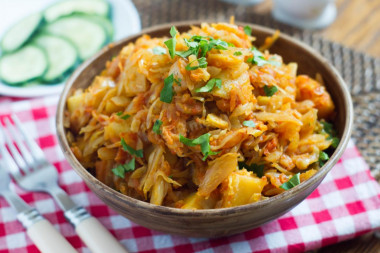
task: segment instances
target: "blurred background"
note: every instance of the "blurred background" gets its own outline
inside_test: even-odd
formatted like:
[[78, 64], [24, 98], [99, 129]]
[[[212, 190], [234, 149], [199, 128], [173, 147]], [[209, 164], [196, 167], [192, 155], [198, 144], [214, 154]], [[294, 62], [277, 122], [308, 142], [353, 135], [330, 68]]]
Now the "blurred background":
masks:
[[[192, 19], [201, 20], [205, 19], [214, 20], [228, 20], [231, 15], [234, 15], [237, 21], [241, 21], [260, 24], [276, 28], [280, 28], [282, 32], [294, 34], [303, 30], [291, 26], [283, 25], [279, 22], [275, 21], [271, 14], [274, 1], [270, 0], [263, 0], [256, 4], [250, 5], [242, 5], [251, 0], [227, 0], [223, 1], [215, 0], [155, 0], [151, 1], [141, 0], [133, 0], [140, 14], [143, 27], [148, 27], [156, 24], [175, 21]], [[376, 0], [337, 0], [335, 1], [326, 1], [336, 5], [337, 17], [330, 25], [322, 29], [312, 30], [312, 33], [322, 36], [327, 39], [337, 42], [360, 51], [365, 52], [374, 57], [380, 57], [380, 1]], [[298, 2], [327, 2], [324, 0], [303, 0], [299, 1], [289, 0], [277, 0], [276, 3], [283, 2], [296, 9]]]

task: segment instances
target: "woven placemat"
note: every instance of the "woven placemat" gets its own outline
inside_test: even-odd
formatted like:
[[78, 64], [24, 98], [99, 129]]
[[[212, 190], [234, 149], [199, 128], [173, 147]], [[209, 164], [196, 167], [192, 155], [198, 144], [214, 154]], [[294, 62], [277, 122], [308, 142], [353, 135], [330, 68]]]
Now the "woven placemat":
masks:
[[329, 41], [316, 34], [279, 23], [272, 18], [271, 15], [259, 15], [254, 12], [254, 7], [240, 6], [229, 4], [216, 0], [133, 0], [140, 14], [143, 28], [163, 23], [186, 20], [203, 20], [228, 21], [230, 16], [234, 16], [237, 21], [247, 22], [261, 25], [277, 29], [284, 33], [288, 34], [297, 38], [312, 46], [331, 62], [338, 70], [345, 80], [351, 92], [354, 104], [355, 116], [355, 124], [353, 135], [358, 147], [368, 163], [374, 176], [380, 183], [380, 65], [380, 60], [348, 48], [340, 44]]

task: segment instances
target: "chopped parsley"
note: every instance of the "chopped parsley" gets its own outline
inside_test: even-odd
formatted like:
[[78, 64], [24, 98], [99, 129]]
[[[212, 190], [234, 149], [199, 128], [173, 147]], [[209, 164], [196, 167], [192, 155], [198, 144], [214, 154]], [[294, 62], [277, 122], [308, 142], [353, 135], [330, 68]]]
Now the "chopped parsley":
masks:
[[252, 30], [250, 26], [245, 26], [243, 29], [245, 34], [248, 34], [246, 35], [251, 36], [252, 32]]
[[339, 144], [340, 141], [338, 137], [336, 137], [336, 133], [337, 134], [333, 127], [333, 124], [329, 123], [325, 121], [320, 121], [321, 125], [322, 123], [323, 128], [321, 132], [324, 133], [328, 134], [327, 140], [332, 140], [331, 145], [331, 147], [336, 148]]
[[266, 85], [262, 88], [264, 88], [264, 93], [265, 91], [266, 96], [270, 97], [274, 95], [278, 90], [279, 89], [275, 86], [268, 86]]
[[322, 151], [320, 151], [319, 156], [318, 163], [319, 161], [319, 166], [322, 167], [329, 158], [328, 154]]
[[184, 39], [185, 42], [188, 47], [189, 48], [185, 51], [177, 51], [175, 54], [181, 57], [186, 58], [191, 55], [195, 55], [197, 58], [200, 54], [200, 57], [205, 57], [208, 51], [213, 50], [211, 49], [227, 50], [228, 47], [233, 45], [219, 39], [216, 39], [216, 40], [211, 37], [206, 37], [198, 35], [194, 35], [196, 36], [192, 36], [188, 41], [188, 39]]
[[121, 118], [121, 119], [126, 120], [132, 116], [128, 114], [123, 115], [123, 111], [122, 113], [121, 111], [115, 114]]
[[243, 162], [238, 162], [239, 169], [243, 169], [244, 167], [247, 171], [251, 171], [256, 174], [260, 178], [264, 176], [264, 171], [265, 165], [263, 164], [254, 164], [248, 165]]
[[200, 48], [198, 43], [196, 42], [190, 41], [186, 39], [184, 39], [185, 42], [188, 47], [188, 50], [184, 51], [177, 51], [176, 54], [177, 55], [183, 58], [186, 58], [191, 55], [198, 55], [199, 51]]
[[242, 55], [242, 52], [241, 51], [237, 51], [233, 53], [235, 54], [233, 55], [238, 56]]
[[253, 54], [253, 57], [250, 57], [247, 61], [247, 62], [258, 66], [262, 66], [266, 64], [270, 64], [278, 67], [279, 63], [275, 61], [266, 60], [262, 52], [257, 49], [258, 48], [252, 47], [251, 50]]
[[160, 129], [160, 128], [163, 123], [161, 120], [156, 120], [153, 127], [153, 132], [159, 135], [162, 133]]
[[137, 157], [138, 157], [142, 158], [143, 156], [143, 151], [142, 149], [138, 150], [136, 150], [131, 147], [127, 144], [123, 138], [121, 140], [121, 145], [122, 143], [123, 150], [127, 151], [128, 153]]
[[214, 78], [210, 80], [209, 80], [206, 85], [202, 87], [195, 90], [197, 92], [208, 92], [212, 91], [212, 90], [216, 85], [219, 88], [221, 88], [222, 82], [222, 80], [218, 78]]
[[[189, 63], [185, 68], [185, 69], [189, 71], [198, 69], [199, 68], [206, 68], [208, 63], [207, 62], [205, 57], [200, 57], [202, 58], [199, 58]], [[198, 65], [196, 66], [191, 66], [192, 63], [196, 61], [198, 61]]]
[[172, 37], [172, 38], [164, 42], [164, 43], [167, 47], [169, 51], [169, 53], [172, 59], [175, 57], [176, 51], [175, 52], [176, 44], [176, 36], [177, 32], [175, 27], [173, 25], [170, 30], [170, 34]]
[[161, 55], [166, 54], [166, 49], [162, 47], [158, 46], [153, 48], [153, 53], [156, 55]]
[[160, 100], [163, 102], [167, 103], [171, 103], [174, 94], [173, 89], [173, 83], [175, 78], [174, 78], [173, 74], [172, 74], [165, 78], [164, 82], [164, 86], [162, 90], [161, 91], [160, 96]]
[[256, 127], [256, 126], [255, 122], [251, 121], [244, 121], [243, 124], [244, 126], [251, 127]]
[[135, 170], [135, 158], [131, 158], [133, 159], [129, 162], [125, 164], [121, 164], [116, 167], [112, 169], [112, 172], [117, 176], [124, 179], [125, 178], [125, 174], [126, 172], [130, 172]]
[[211, 134], [207, 133], [197, 138], [192, 140], [185, 137], [180, 134], [180, 139], [179, 137], [180, 142], [188, 146], [192, 147], [198, 145], [200, 145], [201, 149], [201, 151], [204, 156], [202, 160], [205, 161], [209, 155], [215, 155], [219, 153], [211, 151], [209, 141], [210, 135]]
[[333, 148], [337, 148], [337, 146], [338, 146], [340, 141], [338, 137], [334, 137], [333, 136], [331, 145]]
[[286, 182], [281, 185], [280, 188], [285, 189], [283, 190], [288, 190], [300, 184], [300, 173], [298, 173], [296, 174]]

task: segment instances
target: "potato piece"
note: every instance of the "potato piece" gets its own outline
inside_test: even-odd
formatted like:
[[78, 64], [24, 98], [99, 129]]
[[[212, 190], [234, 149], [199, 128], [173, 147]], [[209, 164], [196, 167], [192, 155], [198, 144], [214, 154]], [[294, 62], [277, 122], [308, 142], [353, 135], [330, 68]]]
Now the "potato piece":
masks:
[[266, 177], [259, 178], [253, 175], [252, 173], [245, 170], [239, 170], [231, 173], [229, 177], [222, 183], [222, 191], [223, 195], [222, 200], [222, 207], [230, 207], [242, 205], [252, 203], [257, 199], [256, 194], [261, 194], [264, 187], [267, 183]]
[[184, 202], [185, 204], [180, 208], [185, 209], [189, 209], [193, 210], [202, 209], [211, 209], [215, 207], [217, 200], [212, 196], [206, 198], [197, 194], [198, 193], [192, 193], [186, 198], [185, 198]]

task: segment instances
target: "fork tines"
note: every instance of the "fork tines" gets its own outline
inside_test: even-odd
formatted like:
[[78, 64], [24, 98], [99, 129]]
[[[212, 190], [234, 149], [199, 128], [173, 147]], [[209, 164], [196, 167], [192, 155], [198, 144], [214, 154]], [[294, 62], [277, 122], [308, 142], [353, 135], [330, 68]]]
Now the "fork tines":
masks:
[[[11, 117], [14, 124], [12, 124], [9, 118], [5, 118], [5, 124], [8, 131], [10, 135], [8, 135], [4, 127], [0, 124], [0, 153], [9, 169], [12, 174], [16, 179], [21, 176], [18, 167], [25, 173], [27, 173], [31, 170], [36, 170], [46, 161], [43, 153], [39, 146], [35, 142], [27, 133], [23, 127], [19, 119], [13, 114]], [[11, 140], [10, 136], [13, 138]], [[8, 149], [5, 147], [8, 146]], [[15, 143], [14, 145], [13, 140]]]

